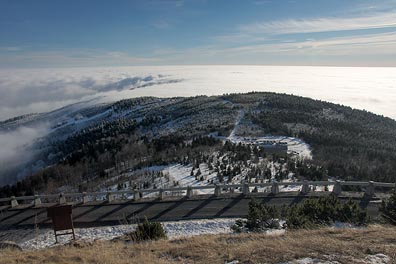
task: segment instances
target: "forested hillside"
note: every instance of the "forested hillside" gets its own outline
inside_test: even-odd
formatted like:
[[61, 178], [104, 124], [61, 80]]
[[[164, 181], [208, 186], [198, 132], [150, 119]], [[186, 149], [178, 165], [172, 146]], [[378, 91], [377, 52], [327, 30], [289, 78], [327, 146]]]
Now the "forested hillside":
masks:
[[[192, 174], [197, 174], [203, 163], [211, 175], [212, 171], [216, 181], [224, 181], [234, 176], [243, 180], [256, 181], [274, 178], [281, 180], [291, 175], [296, 179], [325, 179], [332, 177], [347, 180], [372, 180], [388, 182], [396, 182], [396, 121], [364, 111], [356, 110], [348, 107], [296, 96], [271, 93], [249, 93], [207, 97], [177, 98], [164, 99], [148, 97], [125, 100], [103, 107], [104, 114], [97, 111], [85, 111], [92, 113], [86, 126], [70, 122], [58, 128], [39, 142], [42, 153], [40, 157], [47, 167], [39, 170], [12, 186], [3, 186], [0, 192], [0, 196], [23, 195], [39, 192], [56, 192], [63, 186], [84, 190], [98, 186], [112, 177], [152, 166], [179, 164], [192, 167]], [[312, 152], [312, 160], [290, 153], [286, 156], [265, 153], [265, 148], [254, 145], [245, 146], [228, 140], [231, 131], [242, 138], [254, 138], [272, 135], [298, 138], [309, 144]], [[272, 172], [267, 172], [272, 165]], [[136, 178], [130, 177], [129, 182]]]

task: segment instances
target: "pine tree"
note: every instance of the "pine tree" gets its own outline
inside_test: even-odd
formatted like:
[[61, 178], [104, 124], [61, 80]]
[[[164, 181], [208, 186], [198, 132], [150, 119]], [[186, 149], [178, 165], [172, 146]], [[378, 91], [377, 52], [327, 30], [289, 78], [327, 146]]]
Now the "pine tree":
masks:
[[383, 201], [380, 209], [383, 217], [387, 223], [394, 225], [396, 225], [396, 194], [394, 194], [388, 199]]

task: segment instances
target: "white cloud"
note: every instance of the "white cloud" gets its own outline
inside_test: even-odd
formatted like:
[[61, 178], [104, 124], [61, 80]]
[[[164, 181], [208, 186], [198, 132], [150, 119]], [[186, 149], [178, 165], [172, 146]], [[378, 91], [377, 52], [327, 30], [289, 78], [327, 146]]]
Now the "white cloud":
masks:
[[11, 52], [20, 51], [21, 49], [20, 47], [12, 46], [9, 46], [5, 47], [0, 47], [0, 51]]
[[162, 85], [168, 83], [175, 83], [183, 80], [173, 79], [168, 76], [146, 73], [136, 75], [133, 71], [127, 71], [114, 72], [97, 68], [94, 70], [87, 68], [80, 68], [78, 69], [52, 70], [51, 69], [23, 70], [4, 70], [0, 71], [0, 109], [0, 120], [2, 120], [24, 114], [32, 113], [45, 112], [51, 110], [73, 103], [80, 101], [85, 101], [104, 96], [111, 92], [119, 92], [131, 89], [144, 88], [154, 85]]
[[[264, 21], [259, 23], [254, 23], [237, 26], [233, 31], [226, 35], [220, 35], [213, 37], [217, 46], [198, 47], [184, 52], [192, 57], [198, 57], [201, 52], [201, 60], [206, 57], [215, 54], [219, 60], [228, 61], [228, 63], [265, 63], [269, 61], [276, 62], [277, 57], [280, 65], [284, 63], [306, 65], [306, 58], [315, 56], [317, 65], [327, 65], [366, 66], [370, 65], [395, 66], [393, 59], [396, 55], [396, 31], [390, 32], [396, 28], [396, 12], [391, 12], [392, 8], [383, 10], [384, 6], [376, 6], [369, 9], [363, 7], [358, 10], [347, 10], [341, 15], [330, 17], [326, 17]], [[334, 32], [351, 31], [348, 36], [334, 37]], [[338, 62], [329, 56], [345, 56], [345, 58], [339, 58]], [[315, 34], [324, 32], [333, 32], [333, 34]], [[382, 33], [378, 29], [386, 29], [386, 33]], [[293, 40], [286, 34], [294, 34]], [[253, 57], [258, 54], [262, 57]], [[225, 43], [229, 47], [224, 47]]]
[[222, 35], [221, 35], [213, 37], [214, 40], [218, 42], [234, 43], [249, 42], [255, 42], [268, 40], [268, 38], [264, 37], [257, 36], [253, 36], [248, 34], [240, 33], [234, 33], [236, 34]]
[[277, 43], [272, 43], [252, 45], [246, 45], [233, 48], [225, 49], [217, 51], [222, 53], [235, 55], [237, 54], [260, 53], [290, 53], [303, 52], [307, 55], [312, 55], [319, 51], [327, 55], [354, 55], [352, 54], [376, 55], [383, 54], [396, 55], [396, 31], [388, 33], [342, 37], [328, 38], [319, 40], [311, 39], [300, 41]]
[[238, 26], [238, 31], [248, 34], [285, 34], [308, 33], [326, 32], [351, 30], [374, 29], [396, 27], [396, 12], [382, 12], [368, 15], [369, 16], [349, 17], [328, 17], [305, 19], [287, 19], [283, 20], [267, 21]]
[[269, 4], [272, 2], [268, 0], [257, 0], [252, 2], [254, 5], [264, 5]]
[[27, 114], [32, 113], [40, 113], [45, 112], [65, 106], [76, 102], [76, 100], [58, 100], [54, 101], [49, 101], [35, 102], [27, 103], [23, 105], [15, 106], [1, 106], [0, 109], [0, 120], [6, 120], [6, 119]]
[[[246, 63], [253, 64], [268, 64], [268, 59], [275, 58], [274, 63], [278, 60], [278, 64], [282, 65], [285, 62], [289, 64], [293, 62], [298, 65], [307, 65], [306, 58], [313, 57], [317, 57], [316, 64], [321, 65], [371, 66], [380, 65], [395, 66], [396, 46], [396, 30], [395, 32], [372, 34], [355, 35], [344, 37], [320, 38], [309, 38], [299, 41], [295, 40], [275, 41], [260, 43], [239, 43], [235, 47], [225, 48], [220, 45], [216, 46], [206, 46], [182, 50], [161, 50], [156, 52], [166, 60], [182, 61], [187, 59], [201, 62], [201, 64], [209, 63], [213, 63], [213, 57], [217, 61], [226, 61], [230, 64]], [[329, 56], [338, 56], [338, 61], [333, 58], [329, 61]], [[292, 61], [295, 58], [297, 62]]]
[[184, 0], [164, 0], [158, 1], [150, 0], [146, 0], [146, 2], [150, 5], [158, 7], [162, 7], [161, 6], [169, 8], [167, 7], [170, 7], [179, 8], [184, 6], [185, 2]]
[[[14, 131], [10, 132], [0, 132], [0, 185], [4, 184], [8, 184], [14, 182], [15, 180], [19, 180], [12, 170], [20, 166], [25, 164], [30, 161], [33, 157], [33, 152], [29, 148], [31, 147], [35, 140], [46, 135], [47, 133], [47, 128], [44, 126], [34, 128], [28, 127], [21, 127]], [[9, 175], [10, 172], [13, 175]]]
[[163, 20], [159, 20], [152, 23], [152, 24], [155, 28], [160, 29], [169, 29], [171, 26], [172, 25], [168, 22]]

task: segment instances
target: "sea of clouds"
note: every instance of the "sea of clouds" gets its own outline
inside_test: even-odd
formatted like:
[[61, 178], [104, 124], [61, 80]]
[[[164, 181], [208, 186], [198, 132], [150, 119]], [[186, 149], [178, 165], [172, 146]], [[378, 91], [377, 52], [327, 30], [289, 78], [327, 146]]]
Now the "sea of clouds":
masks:
[[112, 101], [127, 98], [143, 96], [171, 97], [177, 96], [212, 95], [228, 93], [242, 93], [252, 91], [267, 91], [294, 94], [334, 102], [369, 111], [396, 119], [396, 68], [344, 67], [307, 67], [285, 66], [158, 66], [154, 67], [73, 68], [65, 69], [5, 70], [0, 70], [0, 120], [28, 113], [49, 111], [72, 103], [84, 100]]
[[[145, 96], [167, 97], [203, 95], [218, 95], [226, 93], [243, 93], [253, 91], [266, 91], [299, 95], [341, 104], [365, 110], [396, 119], [396, 68], [344, 67], [252, 66], [157, 66], [149, 67], [76, 68], [52, 69], [20, 69], [16, 70], [6, 69], [0, 70], [0, 121], [20, 115], [31, 113], [47, 112], [76, 102], [87, 101], [94, 103], [110, 102], [126, 98]], [[21, 127], [14, 131], [0, 132], [0, 172], [10, 164], [26, 159], [29, 154], [25, 152], [32, 142], [46, 134], [47, 128], [42, 124], [38, 127]]]

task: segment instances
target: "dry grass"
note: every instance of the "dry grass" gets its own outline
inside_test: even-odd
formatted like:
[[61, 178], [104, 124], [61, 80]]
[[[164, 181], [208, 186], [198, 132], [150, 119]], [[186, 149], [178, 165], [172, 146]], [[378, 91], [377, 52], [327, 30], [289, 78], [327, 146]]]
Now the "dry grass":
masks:
[[343, 263], [361, 263], [355, 259], [362, 259], [369, 254], [383, 253], [391, 257], [391, 263], [396, 263], [396, 227], [384, 226], [371, 226], [366, 229], [334, 229], [326, 228], [315, 230], [302, 230], [290, 232], [279, 236], [271, 236], [260, 234], [223, 235], [209, 235], [168, 241], [164, 240], [131, 245], [127, 245], [122, 242], [96, 242], [79, 247], [73, 246], [61, 246], [54, 248], [30, 252], [8, 251], [0, 252], [0, 263], [80, 263], [104, 263], [108, 264], [139, 263], [223, 263], [227, 261], [238, 260], [242, 263], [276, 263], [306, 257], [316, 257], [329, 260], [337, 260]]

